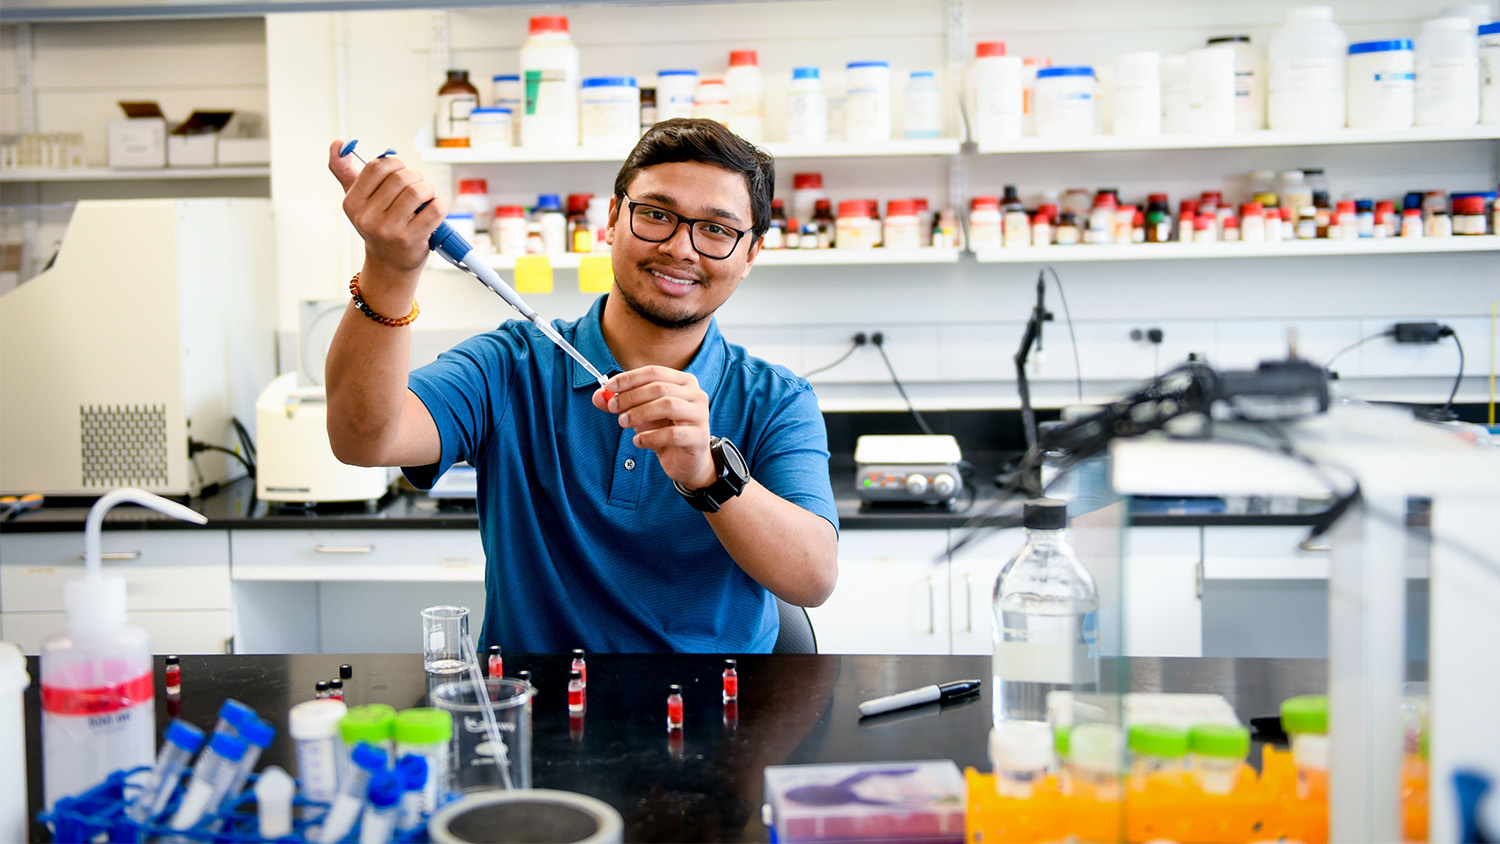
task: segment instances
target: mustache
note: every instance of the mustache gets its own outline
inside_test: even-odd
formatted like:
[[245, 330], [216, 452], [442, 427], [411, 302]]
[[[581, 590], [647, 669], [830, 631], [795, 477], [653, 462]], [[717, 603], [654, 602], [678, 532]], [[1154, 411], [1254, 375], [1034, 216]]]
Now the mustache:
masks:
[[667, 267], [657, 262], [644, 260], [638, 262], [637, 266], [640, 270], [648, 272], [655, 270], [659, 271], [666, 275], [677, 275], [686, 274], [692, 277], [697, 283], [707, 285], [706, 275], [698, 271], [675, 267]]

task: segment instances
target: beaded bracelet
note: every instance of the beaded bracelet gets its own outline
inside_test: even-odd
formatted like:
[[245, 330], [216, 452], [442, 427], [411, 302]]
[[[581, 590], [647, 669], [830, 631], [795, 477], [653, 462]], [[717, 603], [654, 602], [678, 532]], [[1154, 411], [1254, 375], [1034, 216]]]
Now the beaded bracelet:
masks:
[[358, 288], [359, 273], [357, 271], [350, 282], [350, 291], [354, 306], [370, 319], [386, 326], [393, 327], [400, 327], [408, 325], [415, 320], [419, 313], [419, 307], [417, 301], [413, 299], [412, 310], [404, 317], [397, 319], [384, 316], [374, 311], [363, 299]]

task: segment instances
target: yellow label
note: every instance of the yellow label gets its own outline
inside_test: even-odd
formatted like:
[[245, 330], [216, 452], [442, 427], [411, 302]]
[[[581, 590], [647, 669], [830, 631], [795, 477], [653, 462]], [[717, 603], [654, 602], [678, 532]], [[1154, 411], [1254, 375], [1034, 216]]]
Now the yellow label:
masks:
[[585, 255], [580, 258], [579, 273], [579, 287], [581, 293], [607, 293], [611, 290], [614, 279], [612, 268], [611, 256], [607, 254]]
[[549, 259], [544, 255], [517, 256], [514, 274], [515, 288], [518, 293], [526, 294], [535, 293], [550, 293], [553, 289], [553, 274]]

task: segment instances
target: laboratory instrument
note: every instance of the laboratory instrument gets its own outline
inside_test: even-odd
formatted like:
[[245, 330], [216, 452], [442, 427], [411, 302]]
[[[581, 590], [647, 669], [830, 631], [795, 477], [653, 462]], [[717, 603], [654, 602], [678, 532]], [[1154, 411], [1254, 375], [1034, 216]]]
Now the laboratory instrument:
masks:
[[989, 736], [989, 750], [997, 795], [1014, 799], [1029, 799], [1044, 780], [1048, 770], [1054, 763], [1055, 738], [1050, 726], [1041, 722], [1012, 720], [1002, 722], [991, 729]]
[[317, 833], [316, 841], [320, 844], [332, 844], [344, 838], [354, 826], [366, 801], [371, 780], [376, 774], [384, 772], [387, 766], [388, 756], [383, 750], [360, 743], [351, 754], [349, 771]]
[[349, 466], [334, 457], [327, 435], [327, 400], [325, 387], [320, 383], [299, 385], [299, 372], [287, 372], [271, 380], [256, 399], [255, 414], [258, 448], [257, 452], [256, 497], [263, 501], [292, 504], [314, 504], [329, 502], [377, 501], [387, 493], [399, 470], [388, 467]]
[[175, 791], [183, 772], [204, 743], [205, 737], [202, 730], [189, 722], [177, 719], [169, 724], [165, 732], [164, 741], [158, 753], [156, 762], [147, 781], [128, 810], [129, 816], [137, 821], [146, 821], [161, 814]]
[[393, 706], [376, 703], [352, 706], [340, 721], [339, 726], [341, 736], [346, 746], [352, 749], [362, 743], [375, 747], [393, 756], [395, 752], [395, 726], [398, 715]]
[[[594, 377], [605, 391], [606, 402], [615, 395], [607, 389], [608, 379], [565, 339], [555, 328], [524, 302], [512, 287], [500, 278], [479, 253], [445, 222], [439, 225], [429, 237], [429, 247], [447, 261], [459, 269], [472, 274], [499, 296]], [[362, 163], [367, 163], [355, 151], [358, 140], [353, 138], [340, 149], [340, 157], [352, 154]], [[394, 154], [395, 150], [387, 150], [380, 157]], [[527, 124], [523, 121], [523, 134]]]
[[550, 831], [552, 835], [540, 834], [543, 839], [562, 840], [571, 836], [578, 840], [578, 830], [589, 830], [587, 841], [597, 844], [618, 844], [624, 840], [624, 825], [620, 812], [602, 800], [578, 793], [546, 789], [484, 792], [465, 796], [445, 806], [432, 816], [428, 825], [428, 833], [433, 844], [463, 844], [472, 840], [474, 830], [500, 830], [526, 828]]
[[208, 520], [201, 514], [143, 490], [127, 488], [106, 493], [91, 507], [85, 523], [85, 576], [64, 584], [64, 630], [45, 639], [41, 646], [41, 728], [45, 805], [50, 810], [58, 799], [76, 795], [99, 784], [114, 771], [151, 766], [155, 757], [154, 668], [149, 634], [140, 628], [127, 623], [126, 586], [123, 576], [102, 574], [101, 531], [105, 514], [119, 503], [136, 503], [181, 520], [202, 524]]
[[863, 502], [872, 504], [887, 503], [911, 503], [951, 505], [962, 489], [961, 452], [955, 437], [947, 435], [863, 435], [857, 439], [854, 458], [856, 465], [856, 487]]
[[463, 645], [468, 636], [468, 618], [469, 610], [465, 607], [443, 605], [422, 609], [424, 669], [428, 675], [454, 675], [463, 673], [466, 667]]
[[979, 692], [981, 679], [967, 679], [936, 684], [931, 684], [911, 690], [863, 702], [858, 705], [861, 716], [870, 716], [931, 702], [951, 700]]

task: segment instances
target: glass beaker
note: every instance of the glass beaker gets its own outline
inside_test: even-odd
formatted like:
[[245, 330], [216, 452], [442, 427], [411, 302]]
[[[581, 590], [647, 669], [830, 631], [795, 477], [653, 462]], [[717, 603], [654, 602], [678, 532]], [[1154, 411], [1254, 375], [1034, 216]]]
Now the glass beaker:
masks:
[[466, 671], [468, 664], [464, 650], [469, 634], [469, 609], [465, 607], [446, 605], [426, 608], [422, 611], [424, 670], [430, 675], [458, 675]]
[[529, 684], [512, 678], [488, 678], [484, 683], [502, 745], [497, 747], [490, 737], [476, 685], [470, 679], [441, 684], [431, 692], [431, 705], [452, 713], [454, 722], [452, 741], [452, 786], [455, 791], [464, 792], [510, 788], [529, 788], [531, 781], [531, 721], [528, 703], [531, 692]]

